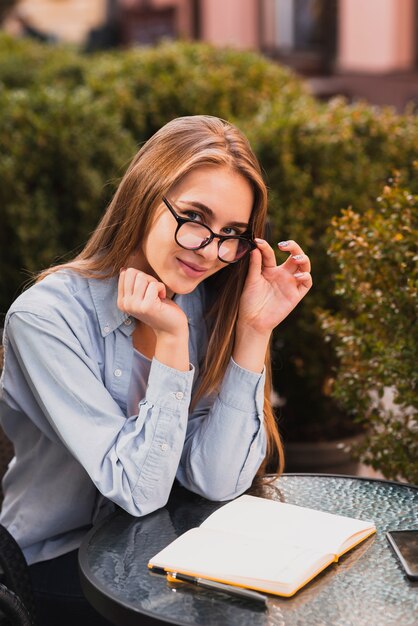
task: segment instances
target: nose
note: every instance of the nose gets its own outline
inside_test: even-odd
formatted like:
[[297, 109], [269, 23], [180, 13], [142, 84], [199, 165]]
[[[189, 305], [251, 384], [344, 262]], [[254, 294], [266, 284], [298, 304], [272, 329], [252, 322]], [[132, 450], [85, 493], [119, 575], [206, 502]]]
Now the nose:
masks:
[[213, 239], [209, 244], [195, 251], [195, 253], [208, 261], [213, 261], [218, 260], [218, 240]]

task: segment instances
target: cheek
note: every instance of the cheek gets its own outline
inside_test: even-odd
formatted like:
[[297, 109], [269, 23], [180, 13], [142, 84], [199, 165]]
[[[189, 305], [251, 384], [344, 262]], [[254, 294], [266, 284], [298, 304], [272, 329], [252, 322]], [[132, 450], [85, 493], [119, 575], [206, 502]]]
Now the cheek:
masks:
[[164, 228], [162, 224], [157, 228], [152, 228], [147, 237], [143, 245], [143, 249], [146, 257], [149, 261], [154, 260], [158, 261], [158, 259], [162, 260], [165, 256], [173, 251], [177, 246], [176, 242], [175, 242], [173, 229], [167, 226]]

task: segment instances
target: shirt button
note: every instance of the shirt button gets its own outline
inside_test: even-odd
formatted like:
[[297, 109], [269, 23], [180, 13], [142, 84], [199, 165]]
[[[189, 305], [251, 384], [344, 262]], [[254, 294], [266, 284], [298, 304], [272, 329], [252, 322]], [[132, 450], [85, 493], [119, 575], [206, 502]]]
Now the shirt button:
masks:
[[103, 329], [103, 332], [108, 333], [110, 331], [110, 327], [107, 325], [105, 325]]
[[181, 391], [175, 393], [175, 395], [176, 399], [180, 400], [183, 399], [184, 396], [183, 392], [179, 392]]
[[121, 377], [122, 375], [122, 370], [118, 369], [117, 368], [114, 372], [115, 377]]
[[132, 321], [130, 318], [128, 318], [124, 321], [124, 325], [128, 326], [131, 325]]
[[162, 445], [161, 443], [161, 450], [163, 451], [167, 451], [169, 447], [167, 443], [163, 443]]

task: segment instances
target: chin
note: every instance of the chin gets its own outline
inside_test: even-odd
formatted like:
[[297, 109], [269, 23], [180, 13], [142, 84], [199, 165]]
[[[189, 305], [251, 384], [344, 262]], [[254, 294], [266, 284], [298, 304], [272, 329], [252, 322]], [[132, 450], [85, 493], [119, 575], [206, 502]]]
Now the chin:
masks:
[[197, 287], [202, 281], [194, 282], [190, 282], [190, 284], [186, 284], [182, 281], [181, 283], [175, 283], [174, 280], [172, 284], [165, 283], [167, 289], [173, 293], [179, 295], [186, 295], [194, 291]]

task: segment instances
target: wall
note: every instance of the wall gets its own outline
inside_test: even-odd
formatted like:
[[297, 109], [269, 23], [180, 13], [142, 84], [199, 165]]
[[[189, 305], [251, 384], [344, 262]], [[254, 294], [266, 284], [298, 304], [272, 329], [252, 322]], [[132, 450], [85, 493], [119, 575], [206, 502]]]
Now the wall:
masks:
[[219, 46], [229, 46], [246, 49], [258, 49], [258, 13], [257, 0], [201, 0], [201, 35], [203, 40]]
[[414, 0], [340, 0], [339, 23], [339, 44], [337, 68], [343, 71], [354, 71], [380, 73], [408, 70], [414, 66]]

